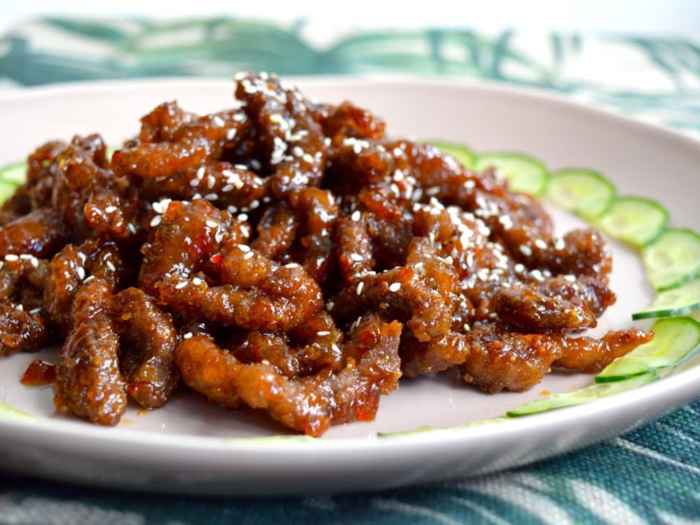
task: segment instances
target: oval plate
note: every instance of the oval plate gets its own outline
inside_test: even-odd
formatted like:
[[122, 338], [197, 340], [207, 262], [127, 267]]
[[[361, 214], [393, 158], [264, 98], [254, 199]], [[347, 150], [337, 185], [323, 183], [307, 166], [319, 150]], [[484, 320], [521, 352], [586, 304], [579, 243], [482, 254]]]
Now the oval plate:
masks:
[[[623, 433], [700, 395], [700, 367], [687, 366], [685, 371], [639, 389], [585, 405], [523, 418], [473, 425], [467, 423], [500, 416], [545, 392], [570, 392], [592, 383], [594, 377], [577, 374], [551, 374], [530, 393], [485, 395], [461, 383], [451, 374], [402, 382], [400, 390], [383, 399], [376, 422], [336, 426], [319, 440], [291, 436], [259, 414], [226, 412], [188, 393], [180, 393], [163, 409], [146, 413], [131, 406], [118, 428], [101, 428], [54, 414], [51, 389], [24, 388], [18, 380], [34, 355], [17, 355], [0, 360], [0, 402], [31, 415], [25, 418], [0, 408], [0, 449], [4, 467], [61, 480], [140, 490], [211, 494], [261, 495], [381, 489], [494, 471], [550, 457]], [[438, 139], [467, 144], [477, 151], [521, 151], [542, 159], [549, 167], [580, 166], [601, 171], [618, 186], [619, 193], [653, 196], [670, 210], [676, 225], [700, 229], [696, 198], [700, 193], [700, 144], [681, 135], [535, 92], [494, 86], [406, 80], [316, 79], [296, 79], [307, 95], [330, 103], [349, 99], [386, 118], [390, 135]], [[164, 100], [177, 99], [184, 108], [203, 113], [231, 106], [232, 83], [220, 80], [169, 80], [98, 83], [25, 90], [0, 96], [0, 165], [18, 160], [44, 141], [99, 131], [112, 146], [137, 132], [139, 118]], [[637, 254], [614, 243], [615, 267], [610, 284], [620, 299], [602, 318], [597, 332], [629, 326], [630, 313], [644, 307], [654, 297]], [[552, 209], [560, 231], [583, 225], [578, 219]], [[394, 437], [378, 437], [378, 433], [412, 430], [423, 427], [453, 427], [440, 430], [427, 430]], [[56, 362], [56, 349], [47, 349], [38, 356]]]

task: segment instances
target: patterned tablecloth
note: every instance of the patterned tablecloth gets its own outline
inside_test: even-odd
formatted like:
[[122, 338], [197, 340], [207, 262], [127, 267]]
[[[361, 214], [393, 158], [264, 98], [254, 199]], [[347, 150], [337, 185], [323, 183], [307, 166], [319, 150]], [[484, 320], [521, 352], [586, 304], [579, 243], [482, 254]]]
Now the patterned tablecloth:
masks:
[[[280, 75], [402, 73], [486, 79], [542, 88], [640, 118], [665, 124], [700, 138], [700, 39], [629, 36], [585, 36], [574, 34], [528, 35], [511, 33], [486, 34], [468, 30], [365, 31], [295, 22], [285, 25], [225, 19], [155, 23], [144, 20], [81, 21], [70, 19], [47, 19], [19, 27], [0, 38], [0, 86], [2, 90], [67, 81], [166, 76], [229, 76], [238, 69], [277, 71]], [[637, 431], [572, 454], [508, 472], [434, 486], [364, 494], [277, 499], [195, 498], [123, 493], [72, 486], [7, 474], [0, 475], [0, 523], [74, 524], [149, 523], [337, 523], [554, 523], [700, 523], [700, 401], [695, 402]]]

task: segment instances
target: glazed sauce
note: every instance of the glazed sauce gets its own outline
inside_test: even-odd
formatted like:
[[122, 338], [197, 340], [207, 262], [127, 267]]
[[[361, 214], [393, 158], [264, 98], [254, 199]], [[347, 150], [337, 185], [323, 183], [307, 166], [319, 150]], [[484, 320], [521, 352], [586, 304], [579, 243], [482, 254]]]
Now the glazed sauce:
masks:
[[56, 379], [56, 366], [40, 359], [34, 359], [25, 372], [20, 382], [26, 386], [36, 387], [45, 386], [53, 383]]

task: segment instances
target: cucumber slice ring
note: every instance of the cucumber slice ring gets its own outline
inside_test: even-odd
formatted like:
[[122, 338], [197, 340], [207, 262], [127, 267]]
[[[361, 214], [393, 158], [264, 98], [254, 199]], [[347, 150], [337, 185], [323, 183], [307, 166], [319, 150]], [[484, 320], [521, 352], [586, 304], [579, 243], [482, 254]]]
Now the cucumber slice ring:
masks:
[[626, 391], [635, 389], [659, 379], [658, 373], [649, 373], [631, 378], [609, 383], [595, 384], [570, 393], [558, 394], [554, 394], [549, 397], [544, 399], [540, 399], [527, 403], [516, 409], [507, 412], [507, 416], [512, 418], [526, 416], [549, 411], [587, 403], [606, 397]]
[[477, 156], [474, 168], [477, 171], [482, 171], [492, 166], [497, 168], [508, 182], [511, 191], [529, 194], [536, 197], [542, 195], [546, 189], [549, 178], [549, 172], [541, 162], [532, 157], [516, 153], [486, 153]]
[[677, 318], [663, 319], [656, 322], [652, 328], [655, 333], [653, 340], [637, 348], [630, 353], [614, 361], [595, 378], [596, 383], [605, 383], [623, 380], [664, 369], [678, 366], [694, 355], [700, 348], [700, 323], [690, 318]]
[[643, 247], [653, 242], [663, 233], [669, 220], [668, 211], [658, 203], [650, 199], [639, 197], [619, 197], [612, 204], [610, 208], [598, 221], [598, 226], [610, 236], [638, 247]]
[[26, 175], [28, 166], [26, 162], [21, 162], [6, 166], [0, 169], [0, 182], [18, 186], [22, 184], [26, 181]]
[[659, 291], [669, 290], [693, 279], [700, 273], [700, 235], [689, 229], [666, 229], [659, 238], [642, 250], [642, 257], [646, 267], [648, 276], [653, 286]]
[[473, 168], [475, 164], [475, 156], [471, 149], [463, 145], [456, 144], [440, 141], [431, 141], [429, 143], [435, 146], [443, 153], [453, 157], [465, 167], [469, 169]]
[[658, 293], [657, 297], [650, 306], [643, 310], [632, 315], [633, 320], [652, 318], [670, 317], [681, 316], [700, 309], [700, 277], [675, 288]]
[[616, 189], [614, 185], [598, 172], [576, 168], [566, 168], [556, 172], [551, 176], [545, 197], [558, 207], [576, 214], [587, 220], [595, 219], [607, 211], [614, 201], [616, 194]]

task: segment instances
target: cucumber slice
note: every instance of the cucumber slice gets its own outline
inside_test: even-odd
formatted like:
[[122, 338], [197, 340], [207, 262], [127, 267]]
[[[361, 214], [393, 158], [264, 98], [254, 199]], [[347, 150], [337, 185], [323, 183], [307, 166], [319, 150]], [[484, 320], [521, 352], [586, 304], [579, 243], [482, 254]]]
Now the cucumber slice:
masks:
[[514, 153], [485, 153], [477, 156], [474, 170], [482, 171], [491, 166], [497, 167], [509, 184], [509, 189], [516, 192], [526, 193], [536, 197], [542, 195], [546, 189], [550, 173], [542, 163], [530, 156]]
[[659, 292], [651, 305], [642, 311], [632, 314], [632, 320], [651, 318], [672, 317], [684, 315], [696, 310], [700, 309], [700, 278], [695, 279], [680, 286], [666, 291]]
[[26, 162], [21, 162], [0, 168], [0, 181], [12, 184], [16, 186], [23, 184], [26, 180], [26, 174], [28, 166]]
[[618, 197], [612, 204], [610, 208], [598, 221], [598, 225], [610, 236], [638, 247], [648, 245], [659, 237], [665, 229], [669, 219], [668, 211], [654, 200], [638, 197]]
[[107, 147], [105, 152], [106, 158], [110, 163], [113, 155], [119, 148], [113, 147], [112, 147]]
[[6, 201], [10, 197], [14, 194], [18, 187], [14, 184], [10, 183], [0, 180], [0, 205]]
[[574, 392], [562, 394], [555, 394], [547, 398], [534, 401], [526, 404], [514, 410], [507, 412], [507, 417], [520, 417], [587, 403], [593, 401], [619, 393], [637, 388], [657, 380], [660, 377], [655, 373], [649, 373], [628, 379], [610, 383], [596, 384], [586, 387]]
[[657, 290], [662, 291], [674, 288], [696, 277], [700, 272], [700, 235], [689, 229], [666, 229], [660, 237], [642, 251], [642, 257], [646, 267], [648, 276], [652, 284]]
[[623, 380], [667, 368], [676, 367], [696, 353], [700, 348], [700, 323], [687, 317], [658, 320], [651, 329], [655, 332], [653, 340], [646, 344], [640, 346], [630, 353], [616, 360], [603, 370], [595, 379], [596, 383], [605, 383]]
[[475, 161], [475, 156], [471, 149], [465, 146], [457, 144], [439, 141], [432, 141], [431, 144], [437, 147], [440, 151], [453, 157], [465, 167], [470, 169], [474, 167]]
[[558, 207], [576, 214], [588, 220], [595, 219], [604, 213], [611, 206], [616, 194], [616, 189], [614, 185], [598, 172], [575, 168], [567, 168], [558, 171], [551, 176], [547, 189], [546, 197]]

